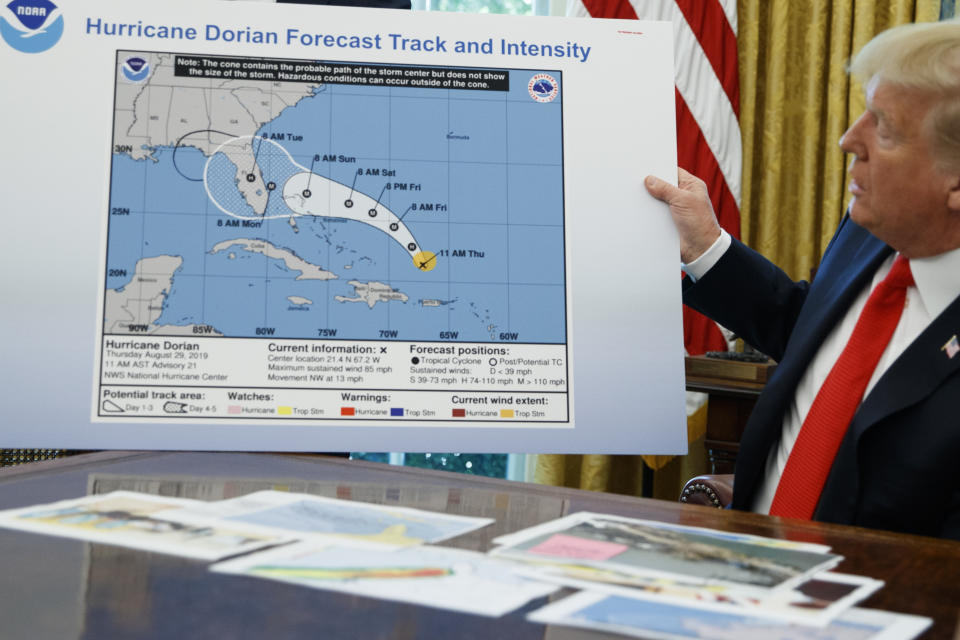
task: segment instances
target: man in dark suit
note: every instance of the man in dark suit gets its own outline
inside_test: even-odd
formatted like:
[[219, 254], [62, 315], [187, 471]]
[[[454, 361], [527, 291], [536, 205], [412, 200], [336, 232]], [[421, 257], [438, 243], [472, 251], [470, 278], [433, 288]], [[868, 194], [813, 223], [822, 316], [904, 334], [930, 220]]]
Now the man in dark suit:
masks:
[[703, 182], [680, 169], [678, 188], [651, 176], [645, 181], [650, 194], [668, 204], [679, 233], [684, 271], [684, 302], [716, 320], [780, 363], [760, 397], [743, 435], [735, 475], [733, 507], [758, 512], [960, 539], [960, 257], [960, 21], [906, 25], [879, 34], [854, 58], [850, 71], [865, 83], [867, 110], [845, 133], [839, 144], [850, 157], [851, 206], [824, 255], [813, 283], [791, 281], [780, 269], [724, 232], [718, 226]]

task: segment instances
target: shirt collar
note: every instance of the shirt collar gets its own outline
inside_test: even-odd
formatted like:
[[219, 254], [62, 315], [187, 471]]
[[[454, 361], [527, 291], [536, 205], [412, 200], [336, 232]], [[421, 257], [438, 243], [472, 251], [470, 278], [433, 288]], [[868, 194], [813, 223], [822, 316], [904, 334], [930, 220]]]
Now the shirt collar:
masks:
[[922, 302], [930, 315], [931, 319], [935, 319], [956, 299], [960, 296], [960, 248], [930, 257], [911, 259], [910, 264], [915, 283]]

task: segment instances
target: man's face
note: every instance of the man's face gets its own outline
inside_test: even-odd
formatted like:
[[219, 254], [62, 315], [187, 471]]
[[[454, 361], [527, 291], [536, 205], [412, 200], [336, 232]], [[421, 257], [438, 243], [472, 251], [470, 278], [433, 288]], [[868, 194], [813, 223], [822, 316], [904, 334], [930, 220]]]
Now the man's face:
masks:
[[874, 77], [866, 86], [867, 109], [842, 137], [840, 145], [845, 152], [853, 155], [849, 170], [851, 180], [849, 188], [854, 197], [850, 212], [851, 218], [883, 241], [910, 257], [921, 257], [943, 252], [942, 239], [955, 222], [947, 206], [952, 177], [937, 169], [930, 135], [924, 118], [935, 100], [927, 95], [886, 84]]

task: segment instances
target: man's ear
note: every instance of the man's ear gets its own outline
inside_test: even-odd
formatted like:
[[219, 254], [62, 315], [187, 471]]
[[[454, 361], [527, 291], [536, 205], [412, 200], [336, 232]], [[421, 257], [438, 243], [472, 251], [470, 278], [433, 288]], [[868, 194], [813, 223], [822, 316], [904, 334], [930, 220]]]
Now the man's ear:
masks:
[[960, 173], [955, 173], [952, 178], [952, 184], [948, 192], [948, 199], [947, 204], [949, 209], [954, 212], [960, 214]]

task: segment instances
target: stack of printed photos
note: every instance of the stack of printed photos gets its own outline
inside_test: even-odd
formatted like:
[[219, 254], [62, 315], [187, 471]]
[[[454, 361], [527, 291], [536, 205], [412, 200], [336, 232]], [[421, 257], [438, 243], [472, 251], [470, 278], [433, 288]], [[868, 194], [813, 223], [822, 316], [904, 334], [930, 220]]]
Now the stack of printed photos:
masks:
[[852, 607], [883, 586], [878, 580], [829, 572], [842, 558], [823, 546], [588, 512], [581, 512], [495, 539], [497, 547], [487, 554], [433, 545], [488, 525], [493, 520], [277, 491], [262, 491], [213, 503], [115, 490], [115, 492], [0, 512], [0, 526], [219, 562], [209, 567], [213, 572], [257, 577], [315, 588], [494, 617], [501, 616], [565, 587], [580, 590], [527, 615], [535, 623], [578, 627], [644, 638], [893, 640], [915, 638], [931, 624], [931, 619]]
[[915, 638], [933, 622], [928, 618], [851, 607], [882, 587], [882, 582], [869, 578], [828, 572], [843, 559], [824, 546], [580, 511], [569, 516], [496, 539], [491, 556], [525, 563], [519, 574], [583, 590], [529, 614], [528, 619], [540, 623], [579, 627], [650, 639], [774, 640], [778, 639], [885, 640]]
[[310, 587], [495, 617], [505, 614], [559, 589], [558, 585], [513, 574], [514, 563], [476, 552], [429, 545], [482, 528], [494, 520], [278, 491], [262, 491], [216, 502], [162, 497], [117, 490], [111, 493], [0, 512], [0, 526], [4, 527], [124, 546], [210, 561], [231, 558], [210, 567], [214, 572], [258, 577]]

